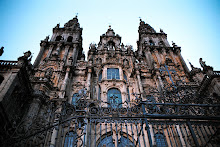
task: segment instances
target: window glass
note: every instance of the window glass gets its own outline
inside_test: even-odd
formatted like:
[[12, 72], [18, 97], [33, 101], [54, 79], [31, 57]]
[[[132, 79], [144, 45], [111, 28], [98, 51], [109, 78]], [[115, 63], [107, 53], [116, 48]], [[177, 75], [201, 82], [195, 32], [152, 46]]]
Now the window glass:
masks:
[[75, 143], [77, 143], [76, 140], [77, 136], [76, 133], [72, 132], [68, 132], [70, 133], [67, 133], [65, 138], [64, 147], [74, 147], [78, 145]]
[[101, 87], [99, 85], [98, 94], [98, 99], [101, 100]]
[[98, 79], [98, 81], [101, 81], [102, 79], [102, 70], [99, 74]]
[[119, 73], [119, 69], [117, 68], [108, 68], [107, 71], [107, 79], [120, 79]]
[[121, 107], [121, 105], [120, 105], [122, 102], [121, 93], [118, 89], [112, 88], [113, 89], [109, 89], [108, 92], [107, 96], [108, 102], [109, 104], [110, 102], [110, 105], [114, 108]]
[[78, 93], [74, 93], [72, 99], [72, 104], [75, 105], [76, 105], [76, 102], [80, 99], [80, 95]]
[[156, 142], [157, 147], [167, 147], [166, 139], [165, 138], [163, 134], [159, 133], [158, 132], [155, 136]]

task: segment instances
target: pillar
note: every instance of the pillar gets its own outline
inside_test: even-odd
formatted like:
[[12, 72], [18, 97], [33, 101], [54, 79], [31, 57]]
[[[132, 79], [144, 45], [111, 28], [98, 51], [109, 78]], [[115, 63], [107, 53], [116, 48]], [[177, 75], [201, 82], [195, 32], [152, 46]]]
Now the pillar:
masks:
[[39, 45], [41, 45], [39, 54], [38, 55], [35, 61], [33, 66], [35, 67], [39, 64], [44, 52], [46, 44], [47, 43], [43, 42]]
[[92, 69], [90, 68], [88, 69], [87, 82], [87, 90], [89, 94], [90, 99], [91, 97], [90, 98], [91, 91], [90, 87], [91, 83], [91, 77]]
[[65, 50], [63, 58], [64, 63], [64, 65], [67, 59], [67, 57], [69, 50], [70, 46], [68, 45], [66, 45], [65, 48]]
[[136, 71], [138, 82], [139, 87], [141, 96], [143, 99], [143, 92], [144, 94], [142, 83], [141, 84], [140, 72], [138, 71]]
[[47, 58], [49, 58], [53, 49], [54, 45], [50, 45], [48, 53], [46, 57]]

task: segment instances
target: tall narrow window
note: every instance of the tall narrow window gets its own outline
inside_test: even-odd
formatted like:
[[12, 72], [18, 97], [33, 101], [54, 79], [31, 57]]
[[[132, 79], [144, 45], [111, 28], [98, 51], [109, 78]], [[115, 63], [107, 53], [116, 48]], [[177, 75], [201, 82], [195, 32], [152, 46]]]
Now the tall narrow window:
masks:
[[120, 105], [122, 102], [121, 93], [118, 89], [112, 88], [113, 89], [109, 89], [107, 95], [107, 99], [109, 104], [114, 108], [121, 107], [121, 105]]
[[72, 104], [75, 105], [76, 105], [76, 102], [80, 99], [80, 95], [78, 93], [74, 93], [72, 99]]
[[119, 69], [117, 68], [108, 68], [107, 71], [107, 79], [120, 79], [119, 73]]
[[77, 145], [77, 140], [76, 142], [77, 136], [77, 134], [71, 131], [72, 132], [67, 133], [65, 138], [64, 147], [76, 147]]
[[127, 87], [128, 100], [130, 103], [130, 97], [129, 88]]
[[62, 38], [62, 36], [57, 36], [55, 40], [56, 41], [60, 41]]
[[99, 85], [98, 94], [98, 99], [101, 100], [101, 87]]
[[69, 36], [67, 40], [67, 42], [72, 42], [73, 38], [72, 36]]
[[99, 74], [98, 79], [98, 81], [101, 81], [102, 79], [102, 70]]
[[155, 139], [157, 147], [167, 147], [167, 144], [166, 139], [163, 134], [159, 133], [158, 132], [155, 136]]

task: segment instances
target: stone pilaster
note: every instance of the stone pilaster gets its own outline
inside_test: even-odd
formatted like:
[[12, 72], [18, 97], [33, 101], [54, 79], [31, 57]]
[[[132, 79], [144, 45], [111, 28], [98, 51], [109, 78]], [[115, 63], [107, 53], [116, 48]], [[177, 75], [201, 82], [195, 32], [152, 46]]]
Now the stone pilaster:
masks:
[[64, 65], [67, 59], [67, 57], [69, 50], [70, 46], [68, 45], [66, 45], [65, 48], [65, 50], [63, 58], [64, 63]]
[[35, 67], [37, 67], [39, 64], [45, 50], [46, 43], [44, 42], [43, 42], [39, 45], [41, 45], [39, 54], [38, 55], [33, 65]]
[[143, 99], [143, 95], [144, 93], [143, 88], [140, 76], [140, 72], [138, 71], [136, 71], [138, 82], [139, 87], [140, 91], [140, 93]]
[[156, 57], [158, 61], [159, 65], [161, 65], [161, 61], [162, 62], [160, 57], [158, 53], [158, 51], [159, 50], [155, 49], [153, 51], [156, 56]]
[[150, 51], [150, 48], [146, 48], [145, 54], [147, 62], [147, 63], [151, 70], [153, 68], [152, 64], [153, 62], [153, 58]]
[[54, 45], [50, 45], [49, 50], [46, 57], [48, 59], [50, 56], [52, 52]]
[[63, 82], [62, 86], [61, 87], [61, 91], [59, 96], [60, 98], [64, 98], [65, 94], [65, 92], [69, 78], [70, 67], [69, 69], [69, 66], [66, 70], [66, 74], [64, 79]]
[[91, 77], [92, 69], [90, 68], [88, 69], [87, 82], [87, 90], [89, 94], [90, 97], [91, 91], [90, 87], [91, 85]]

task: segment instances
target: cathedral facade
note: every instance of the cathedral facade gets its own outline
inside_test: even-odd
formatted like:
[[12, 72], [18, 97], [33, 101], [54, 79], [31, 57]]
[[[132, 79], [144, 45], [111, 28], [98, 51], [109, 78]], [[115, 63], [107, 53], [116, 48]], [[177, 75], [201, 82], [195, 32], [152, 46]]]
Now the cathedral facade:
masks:
[[[123, 147], [149, 147], [209, 146], [218, 146], [220, 139], [220, 71], [216, 71], [205, 63], [200, 57], [199, 61], [202, 68], [195, 67], [191, 64], [191, 72], [188, 68], [181, 54], [181, 48], [173, 42], [171, 46], [167, 40], [167, 35], [161, 29], [158, 33], [148, 24], [141, 20], [138, 30], [139, 35], [136, 52], [131, 45], [125, 45], [121, 42], [121, 38], [110, 26], [102, 36], [97, 44], [90, 44], [86, 61], [82, 45], [82, 31], [77, 16], [69, 21], [62, 27], [58, 24], [53, 30], [52, 38], [47, 37], [41, 41], [39, 53], [33, 65], [31, 63], [31, 51], [27, 52], [16, 61], [0, 60], [0, 146], [11, 146], [70, 147]], [[3, 54], [3, 46], [0, 53]]]

